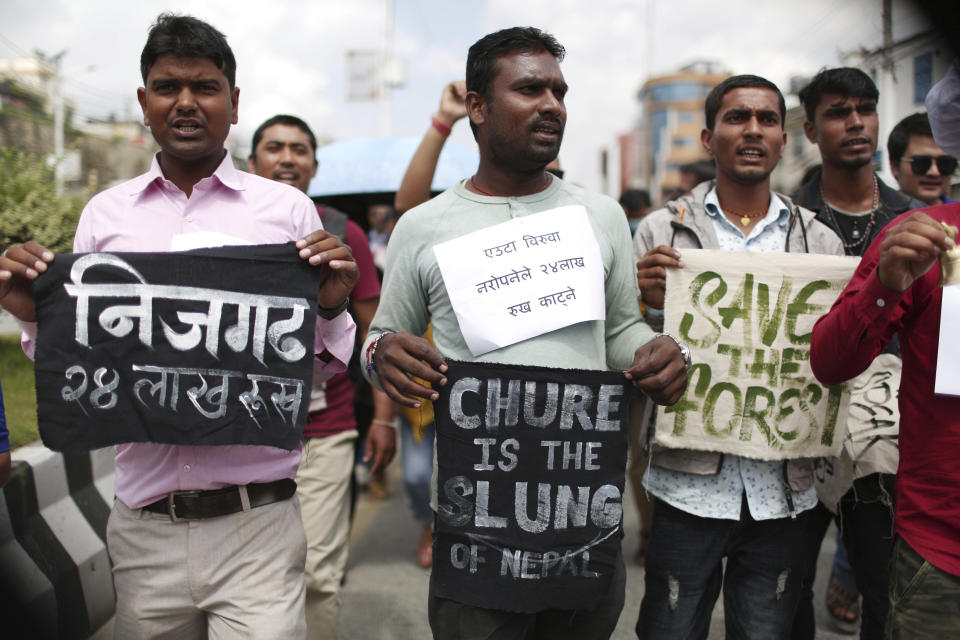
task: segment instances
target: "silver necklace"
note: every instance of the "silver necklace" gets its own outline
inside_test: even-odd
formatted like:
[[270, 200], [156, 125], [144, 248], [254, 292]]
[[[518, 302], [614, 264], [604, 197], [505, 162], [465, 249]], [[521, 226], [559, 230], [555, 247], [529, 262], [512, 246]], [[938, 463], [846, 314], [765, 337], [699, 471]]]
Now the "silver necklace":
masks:
[[839, 234], [845, 248], [852, 249], [864, 245], [866, 240], [870, 235], [872, 229], [876, 222], [876, 216], [879, 204], [879, 188], [877, 179], [875, 173], [873, 176], [873, 201], [869, 219], [862, 233], [861, 232], [858, 225], [855, 220], [851, 230], [849, 239], [839, 223], [833, 207], [828, 202], [823, 191], [822, 178], [820, 184], [820, 195], [827, 214], [833, 226]]

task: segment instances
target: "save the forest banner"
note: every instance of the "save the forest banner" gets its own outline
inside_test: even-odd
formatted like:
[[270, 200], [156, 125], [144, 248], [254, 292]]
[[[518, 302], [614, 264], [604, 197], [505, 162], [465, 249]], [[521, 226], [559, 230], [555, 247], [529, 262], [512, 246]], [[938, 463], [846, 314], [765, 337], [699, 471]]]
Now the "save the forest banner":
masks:
[[438, 473], [438, 513], [432, 581], [437, 595], [478, 607], [530, 613], [547, 609], [590, 609], [608, 592], [619, 558], [622, 529], [622, 500], [628, 436], [629, 386], [622, 373], [552, 369], [483, 363], [448, 362], [447, 380], [435, 405]]
[[738, 252], [685, 249], [683, 255], [684, 268], [667, 270], [664, 329], [690, 345], [693, 364], [684, 396], [673, 406], [660, 409], [655, 442], [668, 447], [715, 451], [767, 460], [838, 455], [845, 433], [849, 401], [848, 385], [823, 385], [815, 379], [809, 364], [812, 326], [825, 313], [848, 282], [859, 262], [857, 258], [808, 254]]
[[45, 444], [56, 451], [81, 451], [129, 441], [203, 445], [258, 444], [292, 449], [300, 443], [312, 378], [318, 271], [299, 258], [293, 243], [278, 245], [244, 246], [171, 253], [99, 253], [58, 255], [34, 286], [38, 324], [35, 360], [39, 431]]

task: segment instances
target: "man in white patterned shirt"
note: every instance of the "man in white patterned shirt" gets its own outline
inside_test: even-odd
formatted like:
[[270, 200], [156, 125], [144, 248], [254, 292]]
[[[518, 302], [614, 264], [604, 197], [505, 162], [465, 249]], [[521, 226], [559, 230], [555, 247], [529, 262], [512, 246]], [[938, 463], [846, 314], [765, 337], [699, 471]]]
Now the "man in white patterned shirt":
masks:
[[[645, 575], [646, 587], [636, 631], [641, 639], [706, 637], [713, 607], [723, 586], [727, 637], [767, 639], [788, 636], [799, 594], [805, 555], [805, 512], [818, 502], [812, 483], [811, 460], [763, 461], [706, 451], [654, 450], [643, 482], [656, 501]], [[705, 103], [706, 127], [701, 134], [701, 143], [717, 164], [717, 180], [699, 184], [691, 193], [642, 219], [634, 239], [641, 296], [650, 326], [662, 325], [666, 268], [682, 267], [682, 257], [677, 248], [701, 248], [737, 251], [844, 253], [839, 238], [814, 218], [814, 213], [797, 207], [788, 197], [771, 192], [769, 177], [779, 160], [787, 138], [783, 128], [785, 109], [782, 93], [772, 83], [754, 75], [729, 77], [711, 92]], [[726, 572], [721, 561], [727, 556]]]

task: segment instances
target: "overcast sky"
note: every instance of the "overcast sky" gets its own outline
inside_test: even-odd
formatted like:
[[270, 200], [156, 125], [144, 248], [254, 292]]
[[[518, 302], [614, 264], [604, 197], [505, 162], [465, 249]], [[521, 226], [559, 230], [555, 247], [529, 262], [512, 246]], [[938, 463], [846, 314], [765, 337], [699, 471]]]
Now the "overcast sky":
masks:
[[[463, 78], [467, 47], [487, 33], [507, 26], [532, 25], [553, 33], [569, 51], [562, 68], [569, 86], [567, 128], [560, 159], [570, 178], [588, 187], [600, 190], [599, 153], [639, 116], [636, 93], [647, 75], [668, 72], [696, 59], [716, 60], [733, 72], [761, 74], [785, 88], [791, 75], [815, 73], [820, 67], [838, 65], [840, 53], [861, 47], [876, 48], [881, 42], [880, 0], [805, 0], [799, 1], [709, 0], [395, 0], [395, 53], [406, 62], [407, 86], [392, 92], [391, 134], [401, 136], [422, 136], [446, 81]], [[378, 104], [345, 102], [345, 51], [380, 47], [384, 32], [385, 0], [203, 0], [180, 0], [174, 10], [203, 18], [225, 33], [237, 57], [241, 116], [231, 135], [245, 146], [258, 123], [279, 111], [301, 115], [320, 136], [338, 139], [379, 134], [380, 113]], [[38, 49], [52, 55], [64, 49], [65, 93], [75, 100], [80, 117], [139, 116], [134, 90], [140, 85], [139, 56], [150, 24], [158, 13], [175, 5], [151, 0], [1, 0], [0, 5], [0, 57], [14, 57]], [[916, 31], [920, 18], [908, 2], [895, 0], [895, 36]], [[457, 125], [451, 139], [467, 145], [474, 145], [467, 125]]]

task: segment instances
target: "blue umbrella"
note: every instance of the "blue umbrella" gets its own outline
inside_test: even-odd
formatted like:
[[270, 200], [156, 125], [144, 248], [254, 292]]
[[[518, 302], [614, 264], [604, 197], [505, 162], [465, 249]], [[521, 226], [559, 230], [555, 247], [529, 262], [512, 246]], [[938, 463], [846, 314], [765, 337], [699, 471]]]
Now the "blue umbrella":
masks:
[[[409, 162], [421, 140], [415, 137], [396, 138], [359, 138], [335, 142], [320, 148], [317, 153], [319, 168], [308, 189], [309, 197], [322, 197], [336, 195], [397, 192]], [[435, 191], [441, 191], [472, 175], [477, 169], [479, 158], [477, 150], [448, 141], [443, 148], [431, 188]]]

